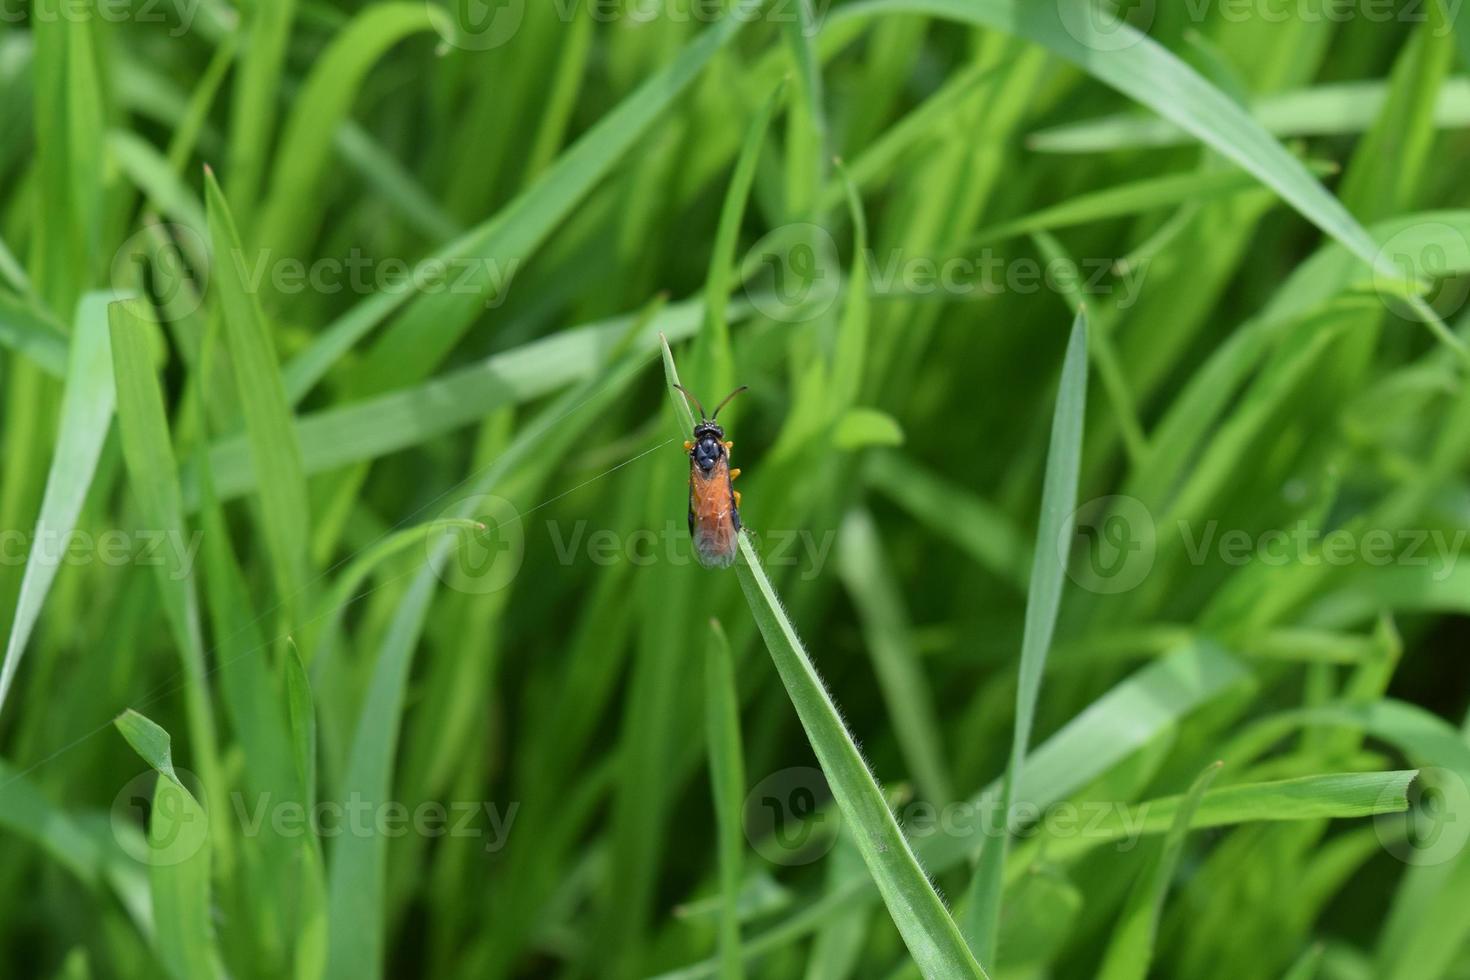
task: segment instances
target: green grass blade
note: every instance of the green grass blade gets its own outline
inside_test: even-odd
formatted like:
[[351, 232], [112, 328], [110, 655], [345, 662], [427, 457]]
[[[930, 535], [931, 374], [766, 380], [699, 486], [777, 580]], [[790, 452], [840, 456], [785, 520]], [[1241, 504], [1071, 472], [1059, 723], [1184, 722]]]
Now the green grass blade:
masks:
[[[1249, 682], [1250, 675], [1236, 659], [1214, 644], [1195, 642], [1182, 646], [1120, 682], [1039, 747], [1030, 758], [1018, 798], [1041, 811], [1083, 788], [1183, 721], [1194, 711]], [[799, 939], [819, 927], [834, 910], [848, 908], [867, 893], [871, 880], [865, 875], [829, 888], [821, 899], [772, 928], [747, 938], [743, 948], [747, 957], [762, 955]], [[938, 835], [917, 842], [915, 852], [932, 874], [941, 874], [966, 863], [979, 847], [978, 833]], [[687, 980], [715, 976], [717, 961], [710, 960], [662, 975], [659, 980]], [[968, 801], [978, 813], [993, 805], [1000, 790], [998, 779]]]
[[[1251, 114], [1265, 131], [1280, 137], [1347, 135], [1365, 132], [1380, 116], [1388, 97], [1388, 83], [1378, 80], [1331, 83], [1262, 97], [1250, 106]], [[1190, 143], [1191, 135], [1169, 120], [1132, 114], [1106, 116], [1084, 122], [1066, 124], [1033, 133], [1026, 142], [1031, 149], [1043, 152], [1072, 153], [1106, 152], [1124, 149], [1166, 147]], [[1470, 126], [1470, 79], [1460, 77], [1447, 80], [1432, 104], [1434, 124], [1441, 129], [1457, 129]]]
[[[1010, 238], [1132, 215], [1153, 210], [1225, 197], [1257, 188], [1260, 183], [1251, 175], [1243, 171], [1210, 169], [1143, 179], [1091, 192], [1039, 209], [1021, 217], [983, 228], [968, 240], [963, 247], [972, 248]], [[1334, 164], [1316, 163], [1307, 165], [1315, 175], [1324, 176], [1337, 171]]]
[[201, 806], [177, 776], [172, 760], [170, 737], [166, 731], [131, 708], [116, 719], [114, 725], [133, 748], [158, 774], [148, 827], [150, 876], [157, 944], [161, 961], [178, 980], [198, 980], [221, 975], [211, 919], [209, 820]]
[[[111, 303], [108, 308], [118, 418], [124, 460], [144, 527], [182, 542], [188, 541], [173, 449], [148, 331], [155, 328], [134, 311], [129, 301]], [[198, 605], [191, 572], [182, 547], [163, 548], [162, 560], [154, 566], [162, 605], [182, 663], [191, 747], [210, 800], [224, 801], [223, 784], [218, 772], [213, 715], [207, 688], [204, 647]], [[218, 806], [210, 810], [222, 818]]]
[[1005, 860], [1009, 842], [1010, 815], [1016, 788], [1022, 780], [1047, 655], [1050, 649], [1066, 577], [1066, 551], [1070, 547], [1081, 459], [1087, 384], [1088, 331], [1085, 311], [1078, 311], [1064, 359], [1048, 449], [1036, 543], [1033, 551], [1019, 664], [1019, 682], [1010, 756], [1001, 796], [1001, 824], [996, 835], [986, 842], [970, 890], [970, 905], [966, 919], [966, 935], [979, 959], [993, 958], [998, 931]]
[[704, 289], [705, 323], [696, 343], [693, 358], [696, 366], [695, 375], [701, 385], [711, 392], [724, 392], [734, 388], [734, 363], [731, 351], [727, 311], [732, 274], [737, 262], [736, 250], [750, 192], [771, 119], [784, 94], [784, 83], [770, 95], [747, 129], [724, 199], [714, 241]]
[[107, 311], [111, 293], [88, 293], [79, 304], [69, 359], [60, 425], [32, 547], [27, 559], [18, 602], [0, 667], [0, 713], [61, 561], [61, 555], [50, 553], [75, 527], [94, 475], [111, 424], [115, 401]]
[[1087, 0], [1063, 0], [1057, 5], [1032, 5], [1013, 0], [868, 0], [843, 8], [844, 16], [861, 17], [903, 12], [957, 20], [1016, 34], [1043, 46], [1169, 120], [1254, 175], [1307, 218], [1387, 278], [1397, 280], [1403, 275], [1380, 254], [1377, 244], [1337, 200], [1245, 110], [1209, 84], [1168, 50], [1128, 25], [1099, 14]]
[[1217, 762], [1206, 768], [1190, 787], [1177, 811], [1160, 848], [1140, 870], [1116, 926], [1099, 974], [1100, 980], [1145, 980], [1152, 960], [1159, 919], [1168, 887], [1176, 869], [1186, 835], [1202, 797], [1222, 765]]
[[64, 377], [68, 366], [67, 337], [46, 315], [30, 307], [22, 300], [0, 291], [0, 345], [24, 355], [51, 375], [58, 378]]
[[718, 844], [718, 863], [722, 904], [719, 920], [719, 952], [722, 980], [738, 980], [744, 975], [740, 953], [740, 929], [738, 903], [744, 858], [743, 806], [746, 786], [739, 718], [739, 699], [729, 644], [718, 621], [711, 620], [711, 635], [708, 641], [705, 664], [707, 737]]
[[[1252, 822], [1358, 818], [1405, 811], [1408, 807], [1407, 790], [1417, 774], [1416, 770], [1334, 773], [1259, 783], [1246, 783], [1210, 790], [1202, 796], [1188, 825], [1192, 829], [1216, 827]], [[1098, 821], [1087, 837], [1049, 840], [1046, 848], [1051, 859], [1065, 861], [1109, 842], [1165, 833], [1173, 826], [1180, 811], [1189, 805], [1187, 796], [1171, 796], [1114, 810]]]
[[850, 824], [869, 871], [916, 963], [928, 978], [985, 977], [911, 849], [882, 792], [843, 723], [837, 709], [788, 618], [746, 534], [740, 534], [742, 561], [737, 564], [737, 573], [749, 607], [844, 816]]
[[261, 523], [274, 574], [277, 593], [288, 623], [298, 623], [307, 602], [310, 522], [303, 458], [285, 393], [270, 332], [257, 295], [248, 288], [241, 266], [244, 254], [235, 225], [213, 173], [205, 171], [206, 198], [217, 288], [225, 326], [224, 332], [243, 408], [247, 441], [260, 499]]

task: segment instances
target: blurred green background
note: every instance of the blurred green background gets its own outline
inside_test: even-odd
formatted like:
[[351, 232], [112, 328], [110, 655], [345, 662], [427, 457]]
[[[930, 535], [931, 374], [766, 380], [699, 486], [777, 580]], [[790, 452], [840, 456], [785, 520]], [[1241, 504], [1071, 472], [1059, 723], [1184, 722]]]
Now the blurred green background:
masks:
[[[0, 972], [13, 977], [907, 977], [1470, 978], [1470, 630], [1470, 400], [1465, 339], [1470, 332], [1470, 26], [1458, 2], [927, 0], [348, 2], [321, 0], [0, 0]], [[724, 412], [749, 546], [737, 569], [699, 568], [686, 532], [688, 413], [666, 384], [676, 376], [708, 405], [749, 384]]]

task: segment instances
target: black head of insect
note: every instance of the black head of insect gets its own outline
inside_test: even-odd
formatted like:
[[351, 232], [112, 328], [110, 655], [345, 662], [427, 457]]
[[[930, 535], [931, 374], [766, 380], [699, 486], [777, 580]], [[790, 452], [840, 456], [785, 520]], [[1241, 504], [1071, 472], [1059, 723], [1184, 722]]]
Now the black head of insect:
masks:
[[694, 425], [692, 436], [693, 447], [690, 451], [692, 459], [706, 471], [711, 470], [725, 453], [723, 428], [716, 423], [715, 418], [723, 407], [738, 394], [746, 390], [748, 386], [740, 386], [730, 393], [716, 408], [713, 413], [707, 414], [696, 396], [680, 385], [675, 386], [698, 411], [701, 418]]

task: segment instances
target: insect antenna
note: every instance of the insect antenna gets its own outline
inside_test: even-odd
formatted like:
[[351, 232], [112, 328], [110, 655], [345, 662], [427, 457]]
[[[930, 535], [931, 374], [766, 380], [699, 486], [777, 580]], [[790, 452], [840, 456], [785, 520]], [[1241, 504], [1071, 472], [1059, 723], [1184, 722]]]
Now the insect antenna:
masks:
[[710, 417], [712, 421], [717, 417], [719, 411], [734, 398], [739, 394], [749, 389], [749, 385], [741, 385], [732, 391], [716, 408], [714, 412]]
[[690, 391], [679, 384], [674, 384], [673, 387], [680, 391], [699, 411], [701, 420], [710, 418], [706, 413], [698, 399]]

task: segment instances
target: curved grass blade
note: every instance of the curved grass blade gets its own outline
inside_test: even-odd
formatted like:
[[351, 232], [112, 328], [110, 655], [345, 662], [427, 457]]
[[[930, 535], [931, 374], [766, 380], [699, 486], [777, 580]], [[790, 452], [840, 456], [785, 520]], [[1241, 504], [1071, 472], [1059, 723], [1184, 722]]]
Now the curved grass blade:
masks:
[[0, 668], [0, 713], [31, 634], [59, 568], [62, 555], [48, 553], [48, 542], [63, 541], [75, 526], [93, 478], [112, 419], [115, 397], [107, 309], [112, 293], [88, 293], [78, 305], [77, 322], [69, 353], [59, 432], [36, 527], [33, 546], [27, 558], [19, 597]]
[[1043, 485], [1040, 517], [1032, 558], [1025, 614], [1011, 753], [1001, 793], [997, 833], [986, 841], [970, 889], [970, 903], [966, 919], [966, 936], [979, 959], [993, 958], [997, 937], [1012, 805], [1023, 775], [1046, 659], [1052, 640], [1066, 576], [1066, 551], [1071, 542], [1081, 458], [1087, 384], [1087, 321], [1085, 311], [1080, 309], [1074, 322], [1062, 368]]
[[784, 82], [768, 98], [749, 126], [732, 174], [722, 206], [704, 289], [705, 324], [697, 339], [693, 354], [696, 367], [695, 376], [708, 390], [722, 392], [732, 389], [735, 383], [727, 314], [731, 275], [737, 263], [736, 248], [757, 166], [771, 119], [784, 94]]
[[1056, 4], [1029, 4], [1014, 0], [865, 0], [842, 9], [843, 17], [864, 17], [894, 13], [925, 15], [960, 21], [1011, 33], [1039, 44], [1174, 123], [1261, 180], [1300, 213], [1392, 282], [1405, 278], [1351, 214], [1312, 175], [1243, 108], [1208, 83], [1173, 53], [1126, 23], [1101, 17], [1089, 0], [1061, 0]]
[[432, 30], [438, 9], [427, 3], [394, 2], [365, 7], [336, 36], [316, 60], [293, 103], [282, 132], [259, 228], [258, 241], [265, 247], [279, 249], [284, 255], [295, 255], [314, 230], [323, 205], [318, 200], [334, 136], [345, 119], [368, 71], [393, 45], [413, 34]]
[[740, 583], [755, 620], [809, 740], [876, 885], [916, 964], [927, 978], [986, 977], [913, 853], [883, 794], [842, 721], [839, 712], [792, 626], [745, 532], [739, 537], [742, 560], [736, 568]]

